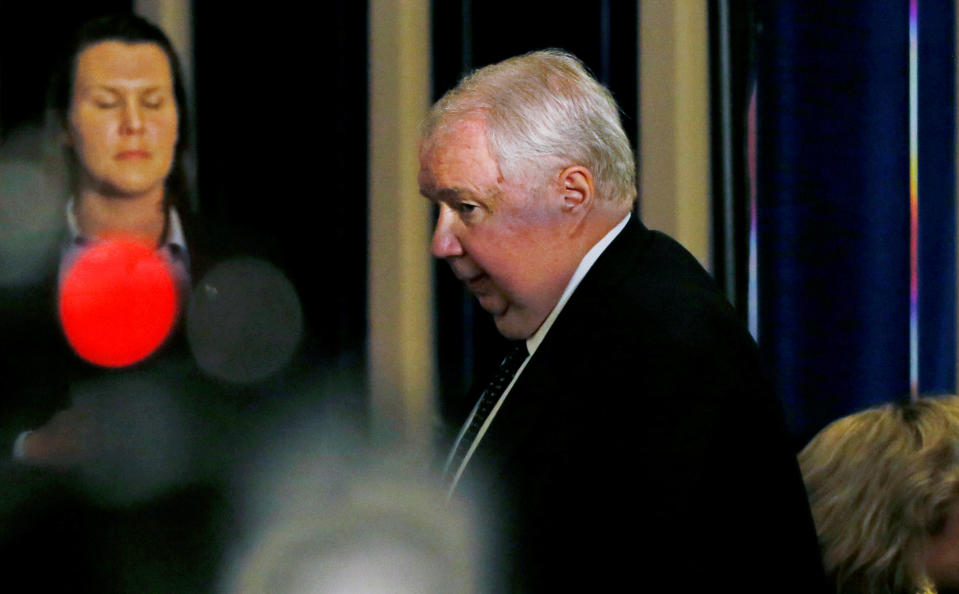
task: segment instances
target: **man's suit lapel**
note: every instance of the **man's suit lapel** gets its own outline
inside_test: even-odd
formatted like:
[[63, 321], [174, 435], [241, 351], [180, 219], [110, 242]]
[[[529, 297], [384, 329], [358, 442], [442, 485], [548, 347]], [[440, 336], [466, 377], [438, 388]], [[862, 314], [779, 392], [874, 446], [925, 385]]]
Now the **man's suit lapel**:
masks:
[[543, 434], [539, 425], [557, 416], [555, 408], [575, 407], [582, 403], [556, 401], [566, 395], [579, 396], [571, 393], [568, 382], [570, 375], [579, 375], [570, 367], [579, 364], [574, 349], [588, 348], [591, 335], [591, 321], [596, 308], [604, 306], [623, 283], [630, 277], [650, 240], [652, 235], [634, 216], [617, 238], [613, 241], [594, 264], [571, 297], [513, 387], [505, 403], [492, 424], [483, 446], [493, 452], [495, 466], [502, 468], [516, 453], [534, 445], [527, 442]]

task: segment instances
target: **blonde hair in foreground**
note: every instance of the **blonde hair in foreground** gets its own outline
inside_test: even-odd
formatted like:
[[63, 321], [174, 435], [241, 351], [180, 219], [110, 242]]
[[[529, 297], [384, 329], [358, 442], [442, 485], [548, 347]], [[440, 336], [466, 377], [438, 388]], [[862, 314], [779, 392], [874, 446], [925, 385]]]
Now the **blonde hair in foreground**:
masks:
[[636, 197], [635, 160], [627, 137], [622, 127], [617, 106], [610, 92], [591, 75], [577, 58], [561, 50], [543, 50], [511, 58], [483, 68], [468, 76], [436, 102], [423, 126], [423, 139], [429, 139], [438, 129], [464, 119], [476, 118], [483, 121], [492, 155], [503, 175], [533, 187], [554, 167], [558, 170], [571, 165], [585, 166], [593, 173], [599, 197], [629, 205]]
[[838, 593], [892, 594], [928, 591], [931, 584], [922, 565], [922, 552], [928, 537], [942, 531], [949, 505], [954, 502], [959, 491], [959, 396], [925, 398], [906, 404], [886, 404], [839, 419], [818, 433], [798, 455], [822, 550], [826, 571], [835, 579]]

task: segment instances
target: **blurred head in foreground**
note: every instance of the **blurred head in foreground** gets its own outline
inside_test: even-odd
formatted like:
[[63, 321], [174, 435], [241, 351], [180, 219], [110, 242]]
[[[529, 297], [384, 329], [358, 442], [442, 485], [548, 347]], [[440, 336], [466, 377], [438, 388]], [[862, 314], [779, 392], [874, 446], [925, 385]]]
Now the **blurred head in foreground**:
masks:
[[826, 569], [835, 581], [839, 593], [892, 593], [945, 592], [959, 587], [959, 396], [925, 398], [906, 404], [885, 404], [837, 420], [818, 433], [802, 451], [799, 458], [822, 549]]
[[249, 485], [243, 495], [248, 538], [236, 546], [224, 570], [223, 591], [233, 594], [346, 594], [372, 592], [431, 594], [487, 592], [480, 587], [477, 560], [485, 543], [474, 515], [457, 503], [447, 505], [445, 495], [401, 449], [366, 451], [356, 442], [363, 437], [326, 414], [307, 421], [301, 412], [296, 423], [286, 425], [281, 440], [273, 436], [261, 452], [266, 462], [242, 478]]

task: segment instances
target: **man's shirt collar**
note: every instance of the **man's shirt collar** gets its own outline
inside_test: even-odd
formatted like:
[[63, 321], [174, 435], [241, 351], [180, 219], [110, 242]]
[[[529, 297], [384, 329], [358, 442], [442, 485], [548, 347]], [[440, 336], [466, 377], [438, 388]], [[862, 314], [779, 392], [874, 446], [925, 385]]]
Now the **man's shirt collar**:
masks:
[[632, 215], [631, 211], [588, 251], [582, 259], [556, 305], [539, 328], [526, 342], [528, 351], [532, 355], [544, 339], [546, 334], [572, 294], [590, 269], [613, 240], [622, 232]]

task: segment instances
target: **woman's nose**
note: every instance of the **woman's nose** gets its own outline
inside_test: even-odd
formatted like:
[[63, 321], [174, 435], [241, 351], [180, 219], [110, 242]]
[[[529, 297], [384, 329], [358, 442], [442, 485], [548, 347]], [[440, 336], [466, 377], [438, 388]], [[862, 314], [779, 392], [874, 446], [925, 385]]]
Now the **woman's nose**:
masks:
[[140, 133], [143, 130], [144, 120], [141, 106], [134, 101], [128, 101], [124, 106], [122, 114], [122, 120], [121, 125], [123, 133], [132, 134]]

